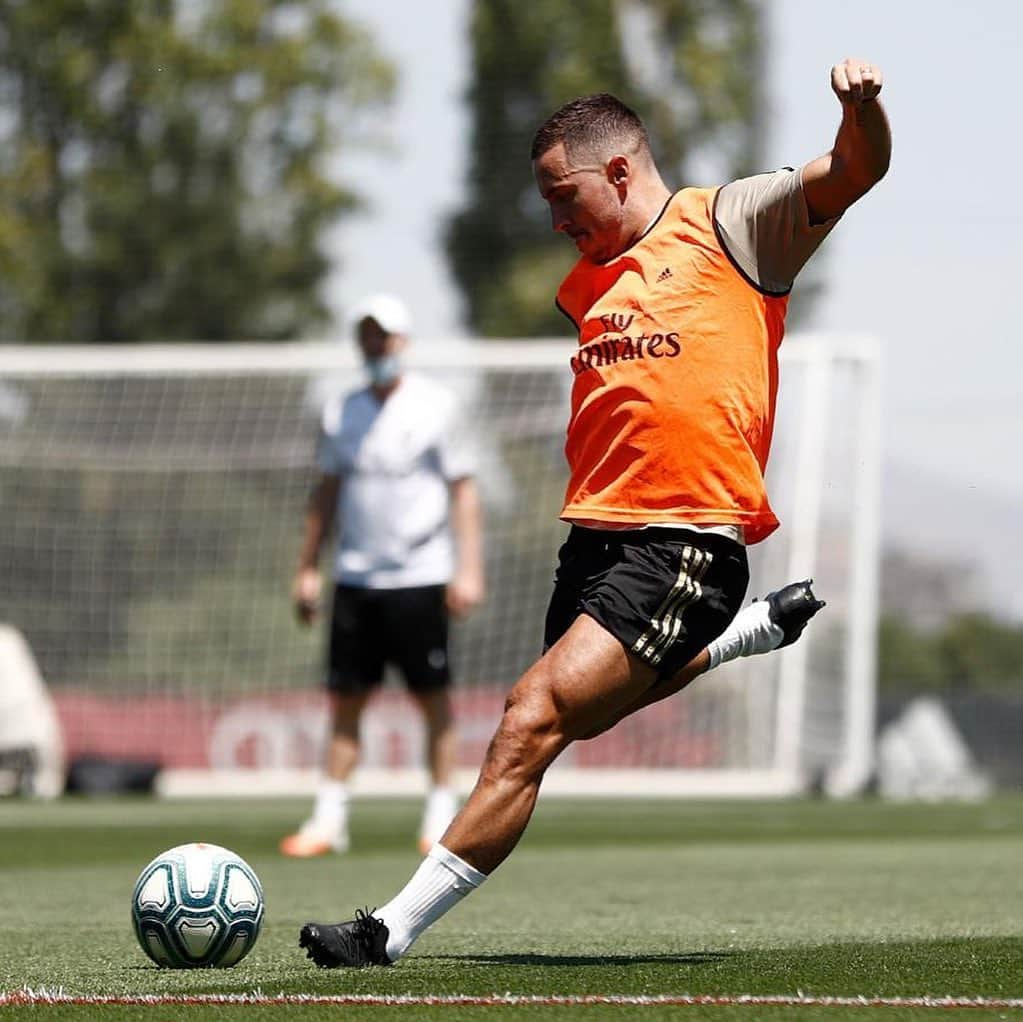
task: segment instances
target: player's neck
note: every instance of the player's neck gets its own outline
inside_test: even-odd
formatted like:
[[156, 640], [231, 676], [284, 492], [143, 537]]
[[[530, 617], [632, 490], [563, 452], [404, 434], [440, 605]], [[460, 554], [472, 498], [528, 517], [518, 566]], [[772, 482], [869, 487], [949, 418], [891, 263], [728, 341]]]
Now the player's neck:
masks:
[[628, 223], [626, 247], [630, 247], [646, 233], [661, 214], [672, 193], [659, 179], [636, 196], [634, 205], [630, 212]]

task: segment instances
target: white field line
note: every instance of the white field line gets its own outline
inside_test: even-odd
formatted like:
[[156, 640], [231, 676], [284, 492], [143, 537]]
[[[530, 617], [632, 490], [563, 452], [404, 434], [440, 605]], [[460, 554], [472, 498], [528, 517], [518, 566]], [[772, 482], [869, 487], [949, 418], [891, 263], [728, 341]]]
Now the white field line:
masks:
[[622, 1006], [737, 1006], [892, 1007], [896, 1008], [977, 1009], [997, 1010], [1023, 1008], [1023, 998], [999, 998], [942, 996], [896, 997], [785, 995], [630, 995], [448, 995], [438, 996], [350, 994], [346, 995], [265, 994], [258, 990], [248, 994], [227, 994], [79, 995], [66, 993], [63, 989], [27, 988], [0, 995], [0, 1007], [43, 1004], [142, 1006], [239, 1005], [435, 1006], [502, 1007], [519, 1005], [545, 1007], [605, 1005]]

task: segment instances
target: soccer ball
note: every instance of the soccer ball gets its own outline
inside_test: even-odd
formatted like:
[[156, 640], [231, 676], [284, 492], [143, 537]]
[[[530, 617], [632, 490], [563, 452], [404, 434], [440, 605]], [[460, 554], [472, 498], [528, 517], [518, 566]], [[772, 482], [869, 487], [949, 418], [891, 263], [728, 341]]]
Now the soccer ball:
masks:
[[192, 843], [171, 848], [155, 858], [143, 869], [136, 883], [132, 899], [132, 922], [140, 946], [158, 966], [171, 968], [230, 967], [240, 961], [254, 946], [261, 928], [264, 909], [263, 892], [257, 876], [248, 864], [233, 852], [214, 844]]

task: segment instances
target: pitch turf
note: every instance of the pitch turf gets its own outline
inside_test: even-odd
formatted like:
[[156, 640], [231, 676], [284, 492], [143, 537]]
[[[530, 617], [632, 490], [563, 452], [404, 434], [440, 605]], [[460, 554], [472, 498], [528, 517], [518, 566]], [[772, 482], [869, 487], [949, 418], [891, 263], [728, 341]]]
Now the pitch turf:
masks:
[[[519, 848], [484, 888], [437, 925], [396, 968], [353, 972], [317, 971], [297, 947], [297, 931], [306, 919], [335, 919], [386, 900], [416, 867], [417, 804], [400, 800], [356, 804], [351, 854], [318, 861], [284, 861], [275, 844], [306, 807], [297, 801], [67, 801], [54, 805], [0, 802], [0, 993], [43, 989], [73, 995], [287, 994], [404, 996], [406, 1004], [96, 1005], [0, 1003], [0, 1019], [233, 1019], [254, 1013], [263, 1019], [425, 1019], [616, 1018], [796, 1019], [1023, 1018], [1023, 1009], [998, 1003], [1023, 999], [1023, 797], [1002, 797], [980, 805], [890, 805], [873, 801], [740, 803], [546, 801]], [[136, 946], [129, 922], [129, 898], [138, 871], [156, 852], [191, 839], [215, 842], [236, 850], [257, 870], [267, 895], [267, 918], [257, 948], [235, 969], [197, 972], [158, 971]], [[987, 1007], [915, 1007], [912, 998], [982, 998]], [[902, 1007], [817, 1003], [828, 997], [908, 999]], [[793, 1004], [740, 1003], [741, 996], [785, 995]], [[656, 1003], [683, 995], [721, 999], [721, 1004]], [[457, 996], [494, 1001], [427, 1005], [424, 998]], [[647, 1003], [592, 1003], [599, 996], [648, 999]], [[505, 995], [547, 997], [546, 1002], [515, 1003]]]

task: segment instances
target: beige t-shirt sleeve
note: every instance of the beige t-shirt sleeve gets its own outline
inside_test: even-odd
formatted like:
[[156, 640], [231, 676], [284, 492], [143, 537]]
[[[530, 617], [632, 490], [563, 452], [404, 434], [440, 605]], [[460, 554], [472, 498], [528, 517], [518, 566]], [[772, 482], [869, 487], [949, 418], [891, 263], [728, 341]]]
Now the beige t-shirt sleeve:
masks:
[[750, 280], [763, 291], [775, 293], [787, 292], [803, 266], [835, 225], [839, 217], [811, 226], [802, 186], [800, 170], [786, 169], [737, 180], [722, 187], [718, 194], [714, 212], [718, 232], [727, 253]]

